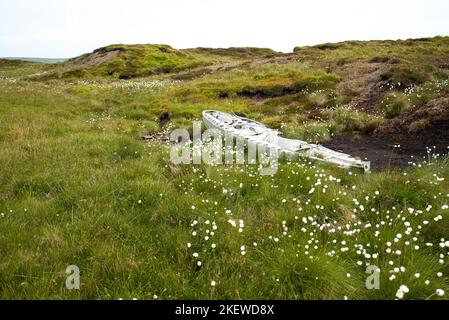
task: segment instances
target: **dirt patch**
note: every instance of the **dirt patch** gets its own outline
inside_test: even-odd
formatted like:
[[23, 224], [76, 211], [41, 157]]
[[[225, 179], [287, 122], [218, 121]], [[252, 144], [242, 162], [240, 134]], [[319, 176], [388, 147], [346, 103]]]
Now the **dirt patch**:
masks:
[[92, 53], [86, 54], [69, 60], [62, 65], [71, 68], [87, 68], [100, 65], [105, 62], [111, 61], [114, 58], [121, 52], [124, 51], [121, 49], [114, 50], [97, 50]]
[[358, 62], [346, 64], [340, 68], [339, 72], [343, 77], [344, 80], [337, 84], [336, 89], [341, 92], [345, 92], [354, 96], [350, 104], [354, 109], [371, 113], [375, 112], [376, 107], [381, 100], [386, 90], [387, 90], [386, 81], [382, 81], [382, 76], [386, 71], [388, 67], [385, 63], [380, 62], [376, 63]]
[[349, 134], [345, 134], [334, 137], [336, 138], [322, 143], [322, 145], [333, 150], [345, 153], [361, 159], [371, 161], [371, 171], [381, 171], [388, 168], [403, 168], [409, 165], [413, 160], [422, 159], [426, 155], [425, 148], [423, 149], [419, 146], [412, 146], [411, 150], [409, 146], [405, 146], [400, 142], [404, 142], [394, 139], [388, 139], [387, 141], [383, 138], [375, 136], [353, 136]]
[[415, 133], [410, 133], [408, 123], [417, 123], [411, 119], [406, 123], [400, 125], [400, 120], [390, 121], [385, 125], [381, 127], [371, 135], [356, 135], [346, 134], [340, 135], [329, 141], [321, 143], [323, 145], [337, 151], [343, 152], [362, 159], [371, 161], [372, 171], [380, 171], [389, 168], [404, 168], [413, 163], [421, 162], [428, 159], [430, 154], [437, 154], [441, 155], [449, 153], [449, 118], [438, 118], [428, 121], [422, 121], [422, 125], [427, 127]]

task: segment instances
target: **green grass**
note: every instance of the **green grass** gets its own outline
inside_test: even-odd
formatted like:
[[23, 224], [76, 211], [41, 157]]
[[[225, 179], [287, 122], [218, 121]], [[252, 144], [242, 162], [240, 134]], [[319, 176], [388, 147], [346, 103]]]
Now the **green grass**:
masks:
[[[350, 43], [298, 49], [296, 55], [308, 57], [309, 61], [239, 67], [202, 76], [186, 81], [173, 81], [155, 74], [163, 69], [175, 74], [195, 62], [195, 55], [219, 56], [228, 61], [271, 56], [272, 52], [234, 49], [227, 51], [201, 49], [179, 52], [166, 46], [168, 54], [159, 59], [156, 46], [135, 48], [142, 56], [133, 60], [140, 75], [153, 75], [139, 80], [118, 81], [104, 75], [111, 68], [119, 75], [130, 70], [130, 64], [99, 66], [81, 71], [97, 81], [27, 81], [25, 77], [48, 69], [38, 64], [0, 65], [0, 164], [0, 299], [154, 299], [245, 299], [394, 299], [401, 284], [411, 288], [405, 299], [446, 299], [449, 290], [447, 248], [441, 248], [440, 243], [448, 240], [449, 169], [448, 160], [443, 158], [405, 169], [363, 174], [303, 160], [292, 163], [282, 161], [278, 173], [272, 177], [259, 175], [255, 166], [172, 166], [169, 160], [169, 146], [160, 142], [145, 143], [139, 140], [140, 135], [159, 132], [158, 116], [164, 111], [169, 111], [171, 126], [190, 128], [192, 120], [200, 118], [202, 109], [214, 109], [242, 113], [283, 131], [286, 136], [320, 141], [340, 132], [371, 132], [385, 118], [344, 107], [349, 97], [338, 86], [346, 80], [345, 73], [336, 67], [329, 70], [315, 57], [322, 57], [332, 66], [344, 57], [350, 63], [355, 59], [370, 60], [377, 56], [400, 56], [417, 62], [425, 59], [431, 47], [440, 55], [447, 55], [446, 38], [437, 38], [428, 42], [407, 44], [377, 43]], [[423, 103], [447, 94], [441, 80], [431, 80], [432, 76], [411, 93], [400, 93], [412, 104]], [[74, 264], [81, 269], [81, 291], [65, 290], [65, 268]], [[366, 290], [365, 285], [367, 263], [378, 266], [381, 271], [380, 290]], [[446, 296], [437, 297], [436, 289], [446, 290]]]

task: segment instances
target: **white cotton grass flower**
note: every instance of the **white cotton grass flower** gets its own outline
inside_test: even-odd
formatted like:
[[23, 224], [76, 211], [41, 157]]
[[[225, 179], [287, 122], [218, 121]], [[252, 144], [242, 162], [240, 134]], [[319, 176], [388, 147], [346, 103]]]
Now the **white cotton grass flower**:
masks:
[[396, 297], [399, 299], [403, 299], [405, 294], [407, 294], [409, 292], [409, 288], [405, 285], [401, 285], [399, 289], [397, 290]]
[[235, 221], [231, 219], [229, 219], [228, 221], [233, 227], [237, 227], [235, 226], [237, 225]]
[[437, 295], [441, 297], [444, 296], [445, 292], [445, 291], [441, 289], [437, 289], [436, 292]]
[[400, 291], [401, 289], [404, 293], [408, 293], [409, 292], [409, 288], [405, 285], [401, 285], [400, 287]]

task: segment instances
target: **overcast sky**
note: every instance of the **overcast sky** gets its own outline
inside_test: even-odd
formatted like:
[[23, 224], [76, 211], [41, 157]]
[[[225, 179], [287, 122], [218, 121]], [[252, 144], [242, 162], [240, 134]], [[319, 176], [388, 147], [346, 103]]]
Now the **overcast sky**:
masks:
[[290, 52], [296, 46], [350, 40], [413, 38], [440, 35], [449, 35], [449, 0], [315, 0], [311, 1], [277, 0], [221, 0], [30, 0], [0, 0], [0, 57], [44, 57], [55, 58], [72, 57], [95, 49], [102, 46], [115, 43], [165, 43], [177, 48], [246, 46], [269, 47], [279, 51]]

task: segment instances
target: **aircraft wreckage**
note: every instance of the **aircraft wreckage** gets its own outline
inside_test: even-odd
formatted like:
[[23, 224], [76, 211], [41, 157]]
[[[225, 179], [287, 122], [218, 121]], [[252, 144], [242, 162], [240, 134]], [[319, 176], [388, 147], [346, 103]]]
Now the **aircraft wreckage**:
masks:
[[333, 164], [346, 169], [355, 168], [359, 168], [366, 172], [370, 172], [370, 162], [357, 159], [347, 154], [334, 151], [317, 144], [308, 143], [304, 141], [292, 139], [288, 139], [281, 137], [281, 133], [277, 130], [269, 128], [263, 124], [253, 120], [219, 111], [211, 110], [203, 111], [203, 121], [208, 129], [216, 129], [235, 138], [239, 138], [245, 140], [248, 144], [252, 144], [257, 146], [276, 150], [279, 155], [284, 155], [288, 157], [298, 156], [312, 159], [318, 161]]

